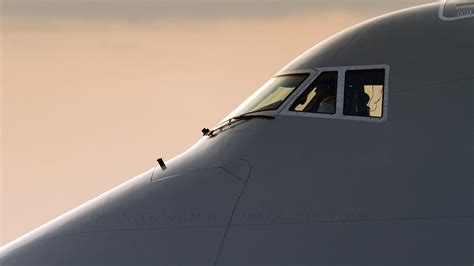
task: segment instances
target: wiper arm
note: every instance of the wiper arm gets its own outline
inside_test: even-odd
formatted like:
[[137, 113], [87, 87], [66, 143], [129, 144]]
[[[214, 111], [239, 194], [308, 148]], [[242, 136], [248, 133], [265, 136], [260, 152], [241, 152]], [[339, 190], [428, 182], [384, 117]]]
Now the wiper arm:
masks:
[[268, 115], [256, 114], [252, 114], [252, 112], [248, 113], [245, 113], [231, 118], [227, 121], [233, 121], [246, 120], [254, 118], [274, 119], [275, 119], [275, 116]]
[[224, 121], [222, 125], [215, 128], [216, 129], [210, 130], [208, 128], [204, 128], [200, 131], [203, 133], [203, 136], [213, 136], [216, 131], [222, 131], [222, 127], [223, 128], [232, 124], [237, 121], [245, 120], [249, 120], [255, 118], [271, 119], [275, 119], [275, 117], [270, 115], [254, 114], [253, 115], [251, 111], [250, 113], [245, 113], [231, 118]]

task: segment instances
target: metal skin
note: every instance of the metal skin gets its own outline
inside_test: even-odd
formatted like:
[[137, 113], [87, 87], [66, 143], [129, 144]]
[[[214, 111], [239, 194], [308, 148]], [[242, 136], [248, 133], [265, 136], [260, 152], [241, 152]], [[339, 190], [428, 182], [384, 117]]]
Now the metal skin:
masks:
[[[473, 115], [474, 85], [474, 17], [445, 21], [438, 16], [441, 3], [434, 3], [389, 14], [366, 22], [342, 32], [310, 49], [282, 69], [280, 73], [312, 72], [310, 76], [277, 111], [265, 113], [275, 115], [275, 120], [254, 119], [237, 122], [213, 137], [205, 136], [189, 150], [166, 163], [166, 171], [157, 166], [3, 247], [0, 265], [238, 265], [246, 264], [361, 265], [373, 264], [382, 265], [471, 265], [474, 261], [474, 146]], [[297, 94], [301, 93], [321, 71], [314, 70], [328, 67], [378, 65], [390, 66], [388, 108], [385, 122], [361, 121], [298, 116], [286, 111]]]

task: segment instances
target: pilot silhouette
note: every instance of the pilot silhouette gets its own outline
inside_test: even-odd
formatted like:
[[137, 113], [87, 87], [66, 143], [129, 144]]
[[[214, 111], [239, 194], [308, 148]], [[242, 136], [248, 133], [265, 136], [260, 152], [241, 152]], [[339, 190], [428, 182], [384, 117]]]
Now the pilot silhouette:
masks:
[[364, 90], [364, 84], [357, 83], [353, 83], [347, 86], [345, 91], [344, 114], [348, 115], [361, 116], [370, 116], [370, 109], [368, 105], [370, 98], [368, 94]]
[[370, 116], [370, 108], [368, 105], [370, 98], [368, 94], [363, 91], [362, 86], [359, 91], [358, 89], [356, 92], [355, 98], [356, 102], [356, 114], [360, 116]]
[[329, 80], [325, 82], [318, 85], [316, 92], [316, 96], [308, 111], [310, 112], [325, 113], [334, 113], [335, 111], [337, 82], [336, 80]]

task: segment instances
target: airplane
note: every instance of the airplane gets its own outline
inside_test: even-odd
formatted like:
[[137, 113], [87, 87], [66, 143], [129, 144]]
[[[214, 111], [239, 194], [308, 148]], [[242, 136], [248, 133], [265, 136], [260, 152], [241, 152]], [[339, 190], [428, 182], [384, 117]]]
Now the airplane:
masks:
[[472, 265], [474, 261], [474, 135], [473, 109], [474, 89], [474, 1], [448, 1], [414, 7], [377, 17], [343, 31], [309, 49], [288, 64], [214, 128], [202, 130], [203, 137], [187, 151], [168, 161], [159, 159], [157, 166], [2, 247], [0, 265], [264, 265], [426, 265]]

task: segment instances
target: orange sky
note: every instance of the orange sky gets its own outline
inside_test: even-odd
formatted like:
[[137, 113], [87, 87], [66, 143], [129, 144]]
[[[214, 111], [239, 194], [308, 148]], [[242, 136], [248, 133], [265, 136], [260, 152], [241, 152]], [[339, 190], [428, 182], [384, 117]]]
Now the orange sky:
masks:
[[235, 17], [203, 20], [181, 18], [177, 20], [152, 20], [137, 22], [110, 20], [54, 20], [43, 24], [7, 17], [8, 27], [2, 28], [1, 66], [1, 169], [0, 196], [2, 245], [91, 198], [154, 166], [156, 157], [168, 159], [183, 151], [201, 137], [200, 128], [213, 126], [277, 71], [297, 55], [323, 39], [351, 25], [392, 9], [388, 8], [353, 12], [349, 10], [332, 10], [314, 15], [306, 14], [270, 17], [265, 19]]

